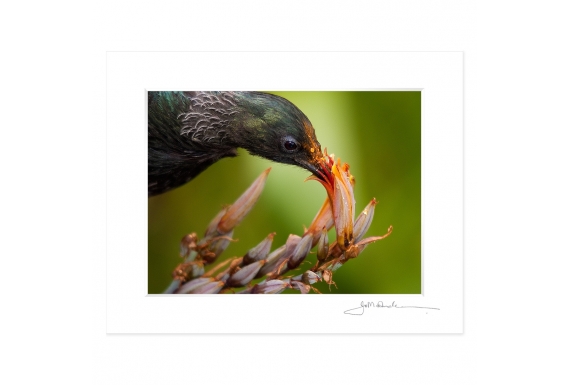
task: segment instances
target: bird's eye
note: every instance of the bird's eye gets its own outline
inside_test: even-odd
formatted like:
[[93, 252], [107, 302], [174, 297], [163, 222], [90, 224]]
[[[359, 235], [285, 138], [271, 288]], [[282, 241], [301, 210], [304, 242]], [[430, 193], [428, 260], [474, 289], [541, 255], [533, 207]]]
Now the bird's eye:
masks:
[[297, 144], [295, 142], [291, 141], [285, 141], [284, 145], [287, 150], [292, 151], [296, 149], [297, 148]]
[[298, 150], [299, 146], [296, 140], [290, 137], [286, 137], [283, 141], [283, 146], [286, 151], [290, 152], [294, 152]]

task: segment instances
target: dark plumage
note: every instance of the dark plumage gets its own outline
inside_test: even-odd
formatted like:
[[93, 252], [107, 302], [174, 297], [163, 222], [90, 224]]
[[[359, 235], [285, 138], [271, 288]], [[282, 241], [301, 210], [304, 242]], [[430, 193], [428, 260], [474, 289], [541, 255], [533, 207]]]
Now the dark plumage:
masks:
[[182, 185], [191, 180], [213, 163], [224, 157], [232, 157], [237, 155], [237, 148], [244, 148], [251, 154], [263, 157], [277, 162], [295, 165], [305, 168], [318, 176], [323, 165], [321, 149], [310, 121], [298, 108], [284, 98], [260, 92], [162, 92], [148, 91], [148, 196], [160, 194]]

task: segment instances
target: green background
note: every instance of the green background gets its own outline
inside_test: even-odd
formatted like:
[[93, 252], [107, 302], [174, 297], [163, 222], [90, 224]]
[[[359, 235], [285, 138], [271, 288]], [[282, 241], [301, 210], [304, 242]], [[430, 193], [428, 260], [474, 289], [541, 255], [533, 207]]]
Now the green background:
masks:
[[[374, 196], [378, 201], [373, 222], [366, 236], [384, 235], [391, 224], [394, 228], [392, 234], [385, 239], [370, 245], [355, 259], [348, 262], [333, 274], [338, 289], [319, 282], [315, 287], [323, 293], [373, 293], [408, 294], [421, 292], [421, 93], [417, 91], [387, 91], [377, 92], [363, 91], [359, 92], [270, 92], [286, 98], [302, 110], [312, 123], [321, 146], [351, 165], [351, 172], [355, 178], [356, 216]], [[225, 204], [231, 204], [265, 168], [272, 167], [263, 192], [257, 204], [246, 218], [234, 231], [234, 237], [240, 240], [230, 245], [217, 261], [222, 261], [230, 257], [243, 255], [271, 232], [277, 232], [271, 250], [283, 245], [290, 233], [301, 235], [320, 208], [326, 196], [325, 189], [316, 181], [303, 182], [310, 173], [297, 167], [278, 164], [251, 155], [240, 149], [238, 158], [222, 159], [186, 185], [148, 200], [148, 293], [161, 293], [171, 281], [171, 272], [181, 260], [178, 253], [180, 238], [193, 231], [202, 236], [208, 223]], [[312, 253], [300, 267], [304, 271], [312, 266], [317, 257]], [[331, 243], [335, 239], [334, 228], [328, 236]]]

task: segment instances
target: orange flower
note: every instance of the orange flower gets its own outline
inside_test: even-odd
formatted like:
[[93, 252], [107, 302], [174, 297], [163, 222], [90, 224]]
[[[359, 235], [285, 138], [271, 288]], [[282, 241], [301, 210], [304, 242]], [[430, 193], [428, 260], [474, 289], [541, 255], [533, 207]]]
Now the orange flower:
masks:
[[331, 205], [335, 228], [336, 228], [337, 242], [339, 246], [343, 251], [348, 249], [353, 243], [354, 239], [353, 231], [354, 225], [354, 213], [355, 201], [353, 187], [355, 182], [354, 178], [350, 173], [348, 164], [342, 164], [340, 160], [334, 161], [334, 155], [328, 155], [325, 147], [321, 170], [319, 177], [315, 176], [310, 176], [307, 180], [317, 180], [325, 187]]

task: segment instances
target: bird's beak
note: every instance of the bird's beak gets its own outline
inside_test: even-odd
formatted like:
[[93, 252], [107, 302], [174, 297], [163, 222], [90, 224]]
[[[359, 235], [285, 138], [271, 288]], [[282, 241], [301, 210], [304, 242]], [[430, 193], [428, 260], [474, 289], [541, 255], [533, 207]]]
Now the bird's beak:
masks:
[[331, 173], [331, 169], [329, 165], [325, 160], [325, 158], [321, 156], [322, 157], [316, 157], [308, 161], [302, 160], [298, 160], [297, 163], [302, 167], [308, 170], [319, 180], [324, 182], [328, 180], [328, 177]]
[[[323, 154], [320, 145], [316, 145], [311, 148], [311, 153], [309, 157], [304, 159], [300, 159], [296, 160], [297, 164], [302, 167], [310, 171], [313, 175], [309, 177], [320, 181], [321, 183], [330, 184], [333, 178], [332, 173], [332, 166], [334, 162], [330, 157], [327, 152], [326, 147]], [[316, 151], [312, 151], [315, 147]]]

